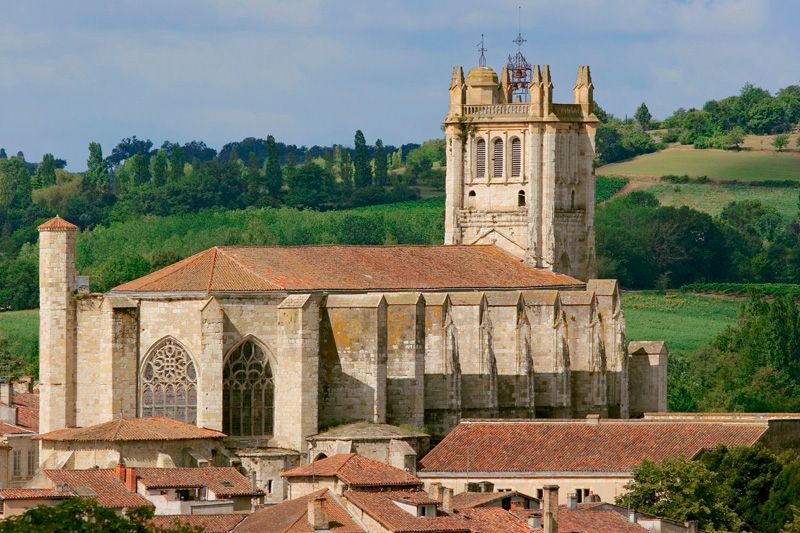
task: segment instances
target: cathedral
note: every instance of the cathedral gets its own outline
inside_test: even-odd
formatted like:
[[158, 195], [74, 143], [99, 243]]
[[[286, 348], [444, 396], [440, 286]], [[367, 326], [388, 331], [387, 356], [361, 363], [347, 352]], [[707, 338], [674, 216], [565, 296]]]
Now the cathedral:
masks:
[[[100, 295], [89, 293], [87, 279], [77, 276], [75, 261], [76, 226], [58, 217], [40, 226], [40, 327], [41, 433], [68, 427], [83, 427], [119, 419], [161, 415], [225, 433], [229, 450], [284, 450], [304, 455], [310, 440], [328, 429], [355, 422], [413, 427], [439, 440], [463, 418], [572, 418], [592, 415], [623, 418], [666, 409], [666, 355], [641, 343], [629, 351], [617, 281], [595, 279], [593, 142], [598, 121], [593, 112], [592, 82], [588, 66], [579, 67], [572, 104], [554, 103], [549, 67], [531, 66], [523, 84], [512, 67], [494, 70], [482, 64], [464, 75], [460, 67], [453, 69], [445, 127], [447, 167], [444, 244], [432, 246], [213, 247]], [[51, 464], [54, 458], [41, 457], [42, 465]]]

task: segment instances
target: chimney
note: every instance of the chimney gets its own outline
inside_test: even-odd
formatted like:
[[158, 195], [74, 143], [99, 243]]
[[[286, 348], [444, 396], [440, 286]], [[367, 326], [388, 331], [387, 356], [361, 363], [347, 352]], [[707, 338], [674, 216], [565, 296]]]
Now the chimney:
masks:
[[250, 472], [251, 488], [253, 492], [259, 491], [258, 490], [258, 488], [256, 474], [255, 470]]
[[540, 514], [534, 514], [529, 518], [528, 522], [528, 526], [532, 529], [537, 530], [535, 529], [540, 529], [542, 526], [542, 518]]
[[308, 501], [308, 521], [309, 525], [313, 531], [321, 531], [328, 530], [330, 526], [324, 511], [325, 496], [318, 496]]
[[599, 414], [588, 414], [586, 417], [587, 424], [594, 425], [596, 425], [600, 423], [600, 418], [601, 418]]
[[14, 386], [10, 380], [0, 383], [0, 402], [9, 406], [13, 406], [14, 392]]
[[115, 474], [121, 482], [125, 483], [126, 479], [126, 469], [123, 463], [118, 463], [114, 468], [114, 472]]
[[558, 533], [558, 493], [559, 487], [556, 485], [545, 485], [543, 488], [543, 507], [542, 511], [543, 533]]
[[570, 510], [576, 510], [577, 508], [577, 494], [575, 493], [569, 493], [567, 497], [567, 508]]
[[131, 467], [125, 467], [126, 472], [125, 485], [128, 490], [132, 493], [137, 493], [137, 478], [135, 468]]
[[637, 523], [637, 514], [635, 510], [630, 508], [629, 513], [629, 522], [634, 524]]
[[439, 499], [439, 488], [441, 487], [441, 483], [439, 482], [434, 482], [429, 485], [428, 491], [429, 495], [432, 499], [440, 500]]
[[439, 500], [437, 501], [442, 502], [444, 497], [445, 487], [444, 487], [440, 484], [438, 484], [436, 488], [437, 490], [436, 494], [433, 499]]
[[443, 488], [442, 508], [445, 512], [450, 513], [453, 511], [453, 507], [452, 502], [454, 491], [452, 488]]

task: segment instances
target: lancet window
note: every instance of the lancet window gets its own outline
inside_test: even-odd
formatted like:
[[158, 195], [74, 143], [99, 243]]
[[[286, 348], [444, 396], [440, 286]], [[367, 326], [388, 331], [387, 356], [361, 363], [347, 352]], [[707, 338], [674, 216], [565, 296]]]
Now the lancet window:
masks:
[[514, 137], [511, 142], [511, 177], [519, 177], [521, 174], [521, 141], [518, 137]]
[[484, 139], [478, 139], [476, 143], [476, 176], [481, 178], [485, 177], [486, 171], [486, 143]]
[[503, 154], [503, 141], [500, 139], [496, 139], [493, 143], [493, 176], [497, 177], [501, 177], [503, 174], [503, 167], [504, 161]]
[[173, 338], [165, 338], [157, 343], [146, 358], [141, 370], [140, 383], [140, 411], [142, 416], [163, 416], [193, 424], [197, 423], [197, 372], [193, 360], [184, 347]]
[[227, 357], [223, 369], [223, 431], [232, 436], [254, 436], [269, 435], [273, 434], [274, 406], [274, 383], [272, 370], [267, 356], [263, 348], [252, 340], [247, 340], [234, 349]]

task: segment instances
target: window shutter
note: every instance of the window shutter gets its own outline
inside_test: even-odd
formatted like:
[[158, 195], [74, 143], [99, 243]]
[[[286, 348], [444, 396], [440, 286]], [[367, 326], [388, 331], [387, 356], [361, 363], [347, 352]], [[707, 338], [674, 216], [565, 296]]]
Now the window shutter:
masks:
[[519, 138], [514, 138], [512, 141], [512, 150], [511, 173], [512, 177], [519, 177], [521, 174], [521, 142]]
[[501, 177], [503, 174], [503, 141], [499, 139], [494, 141], [493, 148], [494, 161], [493, 166], [493, 176], [497, 177]]
[[485, 177], [486, 169], [486, 142], [482, 139], [478, 139], [476, 146], [476, 175], [480, 178]]

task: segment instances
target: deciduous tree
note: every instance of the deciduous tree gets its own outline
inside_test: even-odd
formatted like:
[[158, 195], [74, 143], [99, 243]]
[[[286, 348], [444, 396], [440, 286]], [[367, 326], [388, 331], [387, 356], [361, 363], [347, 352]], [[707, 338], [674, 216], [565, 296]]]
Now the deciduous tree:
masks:
[[373, 184], [373, 179], [372, 172], [370, 167], [368, 150], [363, 132], [357, 129], [354, 139], [354, 152], [353, 161], [355, 172], [354, 179], [356, 188], [363, 188]]

